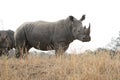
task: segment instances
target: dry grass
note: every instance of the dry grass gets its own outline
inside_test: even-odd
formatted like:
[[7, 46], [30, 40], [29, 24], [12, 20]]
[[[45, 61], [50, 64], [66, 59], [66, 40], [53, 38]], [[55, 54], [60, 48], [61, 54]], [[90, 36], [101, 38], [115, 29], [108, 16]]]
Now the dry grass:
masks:
[[120, 54], [119, 54], [112, 58], [111, 57], [107, 52], [102, 52], [104, 53], [99, 53], [95, 55], [91, 54], [73, 55], [65, 56], [61, 56], [56, 58], [55, 56], [49, 57], [32, 56], [28, 56], [24, 59], [9, 58], [8, 60], [5, 56], [4, 58], [4, 56], [0, 58], [0, 80], [120, 80]]

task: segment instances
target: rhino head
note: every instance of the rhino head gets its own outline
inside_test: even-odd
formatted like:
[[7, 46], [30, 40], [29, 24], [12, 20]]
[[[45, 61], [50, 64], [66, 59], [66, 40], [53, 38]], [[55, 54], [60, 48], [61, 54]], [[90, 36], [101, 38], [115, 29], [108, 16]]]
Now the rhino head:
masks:
[[7, 41], [7, 37], [8, 39], [7, 33], [3, 31], [0, 31], [0, 48], [6, 48], [8, 46]]
[[69, 17], [72, 22], [71, 26], [72, 24], [72, 33], [74, 38], [79, 40], [83, 42], [87, 42], [91, 40], [90, 34], [90, 23], [88, 28], [85, 28], [87, 27], [82, 25], [82, 21], [85, 20], [85, 15], [83, 15], [80, 20], [78, 20], [72, 16], [69, 16]]

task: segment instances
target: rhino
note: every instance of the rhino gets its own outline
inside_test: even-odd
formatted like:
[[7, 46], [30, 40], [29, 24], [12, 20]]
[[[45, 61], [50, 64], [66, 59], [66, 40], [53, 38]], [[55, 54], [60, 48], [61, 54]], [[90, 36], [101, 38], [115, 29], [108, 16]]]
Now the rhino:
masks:
[[21, 55], [25, 53], [32, 47], [33, 47], [37, 49], [44, 50], [53, 50], [57, 51], [54, 53], [57, 55], [60, 48], [64, 51], [63, 52], [66, 50], [71, 42], [76, 39], [81, 40], [83, 42], [89, 42], [91, 40], [90, 33], [90, 24], [89, 22], [89, 27], [87, 28], [82, 25], [82, 21], [85, 20], [85, 15], [83, 15], [78, 21], [75, 17], [71, 15], [69, 16], [65, 19], [59, 20], [55, 22], [39, 21], [31, 22], [27, 22], [23, 23], [20, 27], [18, 27], [14, 35], [16, 50], [16, 57], [18, 57], [23, 56]]
[[15, 47], [14, 35], [14, 31], [10, 30], [0, 30], [0, 56], [3, 54], [7, 54], [8, 56], [8, 51], [13, 48]]

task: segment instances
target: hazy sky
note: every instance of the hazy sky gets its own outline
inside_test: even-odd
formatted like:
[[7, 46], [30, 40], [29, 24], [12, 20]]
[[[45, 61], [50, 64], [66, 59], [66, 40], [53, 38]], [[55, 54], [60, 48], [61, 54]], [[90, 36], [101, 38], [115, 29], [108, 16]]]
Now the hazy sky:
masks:
[[73, 46], [77, 46], [77, 47], [81, 45], [81, 46], [83, 45], [87, 48], [93, 49], [99, 47], [103, 47], [111, 41], [111, 38], [116, 36], [117, 34], [118, 36], [118, 31], [120, 31], [120, 5], [119, 0], [0, 0], [0, 31], [1, 29], [8, 30], [6, 29], [11, 29], [15, 31], [23, 22], [32, 21], [42, 20], [47, 21], [56, 21], [58, 20], [67, 18], [70, 15], [72, 15], [78, 19], [80, 19], [83, 14], [87, 15], [86, 16], [86, 20], [83, 23], [83, 24], [88, 26], [89, 22], [91, 23], [91, 38], [92, 38], [91, 42], [87, 43], [80, 43], [79, 41], [75, 41], [73, 45]]

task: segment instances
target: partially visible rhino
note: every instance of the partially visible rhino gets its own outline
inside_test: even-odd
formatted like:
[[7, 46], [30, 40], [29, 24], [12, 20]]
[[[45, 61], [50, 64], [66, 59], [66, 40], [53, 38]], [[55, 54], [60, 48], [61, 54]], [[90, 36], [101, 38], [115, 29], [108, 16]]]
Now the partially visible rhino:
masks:
[[0, 56], [3, 54], [8, 54], [8, 51], [13, 48], [15, 47], [14, 35], [14, 31], [10, 30], [0, 30]]
[[[57, 51], [61, 48], [62, 48], [64, 52], [68, 47], [71, 42], [76, 39], [80, 40], [84, 42], [87, 42], [91, 40], [90, 33], [90, 23], [88, 28], [84, 27], [83, 28], [82, 22], [85, 18], [85, 15], [83, 15], [80, 20], [78, 20], [74, 17], [72, 16], [66, 17], [68, 18], [64, 19], [54, 22], [36, 21], [38, 22], [27, 22], [21, 25], [16, 31], [14, 35], [15, 40], [16, 52], [16, 57], [19, 57], [27, 51], [32, 47], [43, 50], [47, 50], [49, 49], [56, 50], [56, 53], [54, 54], [57, 54]], [[21, 52], [22, 50], [22, 54]]]

